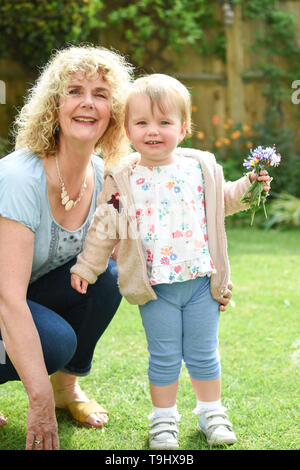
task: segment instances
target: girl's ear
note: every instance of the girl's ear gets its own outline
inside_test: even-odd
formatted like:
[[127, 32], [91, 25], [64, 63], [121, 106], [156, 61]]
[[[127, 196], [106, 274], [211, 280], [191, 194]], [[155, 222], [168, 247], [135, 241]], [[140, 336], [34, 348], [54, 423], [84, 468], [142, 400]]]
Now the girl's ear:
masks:
[[127, 124], [128, 123], [124, 124], [125, 131], [128, 139], [130, 140], [130, 137], [128, 128]]
[[186, 134], [187, 128], [187, 126], [188, 128], [187, 123], [184, 122], [181, 127], [180, 135], [179, 138], [179, 142], [181, 142], [184, 138]]

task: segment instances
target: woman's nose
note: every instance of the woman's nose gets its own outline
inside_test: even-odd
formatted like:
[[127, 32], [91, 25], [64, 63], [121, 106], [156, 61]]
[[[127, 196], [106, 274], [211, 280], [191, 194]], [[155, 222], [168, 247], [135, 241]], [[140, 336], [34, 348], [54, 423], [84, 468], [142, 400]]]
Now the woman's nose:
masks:
[[85, 107], [94, 107], [94, 103], [93, 99], [92, 94], [87, 92], [83, 95], [82, 106]]

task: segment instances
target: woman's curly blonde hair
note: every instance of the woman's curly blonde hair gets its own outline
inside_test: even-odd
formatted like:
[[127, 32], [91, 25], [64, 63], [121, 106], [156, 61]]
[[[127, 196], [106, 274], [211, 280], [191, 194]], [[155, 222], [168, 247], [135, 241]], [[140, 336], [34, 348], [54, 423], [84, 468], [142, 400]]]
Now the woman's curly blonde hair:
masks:
[[41, 158], [56, 154], [58, 143], [56, 132], [58, 125], [58, 109], [60, 96], [65, 96], [68, 84], [74, 73], [84, 72], [88, 79], [100, 71], [110, 87], [111, 118], [107, 129], [95, 146], [95, 152], [101, 153], [106, 163], [112, 164], [116, 162], [129, 151], [129, 143], [124, 128], [124, 106], [132, 76], [133, 69], [120, 54], [102, 47], [87, 46], [71, 46], [56, 52], [45, 67], [35, 84], [29, 91], [24, 105], [15, 121], [16, 149], [26, 147]]

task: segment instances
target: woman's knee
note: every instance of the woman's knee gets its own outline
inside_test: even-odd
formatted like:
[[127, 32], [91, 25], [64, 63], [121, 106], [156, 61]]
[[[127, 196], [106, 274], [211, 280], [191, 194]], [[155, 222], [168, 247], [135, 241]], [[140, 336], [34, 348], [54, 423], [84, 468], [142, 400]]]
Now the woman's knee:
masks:
[[[51, 333], [50, 338], [46, 342], [42, 340], [42, 346], [44, 357], [46, 367], [49, 375], [63, 368], [70, 362], [74, 355], [77, 347], [77, 338], [75, 333], [72, 327], [68, 323], [64, 321], [64, 324]], [[51, 341], [51, 336], [54, 343], [54, 347], [49, 344]]]
[[[75, 352], [77, 345], [77, 341], [75, 333], [69, 324], [62, 319], [53, 323], [52, 328], [50, 324], [49, 326], [42, 325], [43, 321], [42, 322], [43, 313], [40, 318], [35, 322], [39, 335], [46, 368], [49, 375], [63, 368], [72, 358]], [[14, 367], [5, 351], [4, 360], [1, 361], [0, 366], [0, 384], [10, 381], [16, 381], [20, 380], [18, 373]]]
[[75, 332], [69, 323], [60, 316], [51, 310], [28, 299], [28, 304], [32, 314], [35, 325], [39, 334], [44, 357], [45, 364], [48, 372], [50, 374], [65, 366], [72, 358], [76, 350], [77, 344], [77, 338]]

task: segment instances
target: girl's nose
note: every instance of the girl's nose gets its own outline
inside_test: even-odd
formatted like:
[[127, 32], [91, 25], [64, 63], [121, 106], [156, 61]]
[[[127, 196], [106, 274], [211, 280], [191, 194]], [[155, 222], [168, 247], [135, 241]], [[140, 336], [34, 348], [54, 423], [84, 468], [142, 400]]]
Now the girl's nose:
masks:
[[159, 133], [158, 129], [156, 127], [152, 126], [151, 127], [148, 132], [150, 136], [151, 135], [158, 135]]

